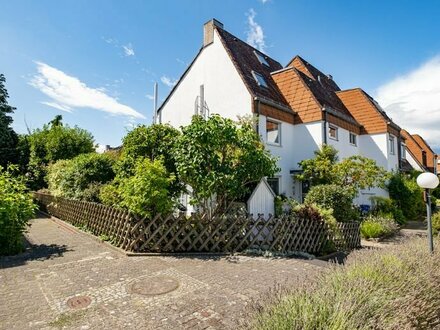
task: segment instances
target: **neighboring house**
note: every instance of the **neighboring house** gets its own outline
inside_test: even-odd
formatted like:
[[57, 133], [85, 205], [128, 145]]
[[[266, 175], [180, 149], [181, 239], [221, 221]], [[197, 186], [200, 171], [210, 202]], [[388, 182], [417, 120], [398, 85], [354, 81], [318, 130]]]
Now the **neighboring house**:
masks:
[[437, 174], [437, 156], [434, 152], [426, 142], [420, 135], [412, 135], [407, 131], [403, 129], [401, 132], [402, 136], [406, 139], [406, 158], [411, 165], [414, 170], [421, 171], [428, 171]]
[[[198, 114], [206, 117], [213, 112], [235, 120], [239, 117], [257, 115], [258, 121], [256, 128], [267, 148], [274, 156], [279, 157], [280, 172], [273, 178], [267, 178], [267, 182], [275, 194], [283, 194], [301, 201], [308, 188], [307, 184], [296, 182], [292, 175], [301, 171], [298, 164], [302, 160], [313, 157], [315, 151], [323, 144], [331, 144], [338, 150], [340, 159], [358, 154], [371, 158], [388, 170], [397, 170], [403, 166], [401, 146], [405, 143], [400, 134], [400, 127], [395, 124], [369, 95], [360, 89], [342, 91], [330, 75], [325, 74], [297, 55], [284, 68], [280, 63], [224, 30], [223, 24], [213, 19], [204, 25], [203, 45], [194, 59], [158, 110], [157, 117], [161, 123], [168, 123], [176, 127], [189, 124], [193, 115]], [[381, 189], [372, 189], [362, 193], [357, 203], [370, 204], [369, 197], [377, 194], [387, 196], [387, 192]]]

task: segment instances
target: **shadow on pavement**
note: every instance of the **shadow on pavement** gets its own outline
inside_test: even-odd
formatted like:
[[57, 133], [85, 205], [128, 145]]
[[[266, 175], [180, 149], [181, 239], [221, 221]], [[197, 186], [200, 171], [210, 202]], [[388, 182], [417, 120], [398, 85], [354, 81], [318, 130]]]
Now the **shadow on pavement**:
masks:
[[17, 255], [0, 257], [0, 269], [5, 268], [16, 267], [25, 264], [30, 261], [44, 261], [57, 258], [62, 257], [65, 252], [72, 251], [72, 249], [68, 249], [67, 245], [62, 245], [52, 244], [48, 245], [44, 244], [32, 244], [25, 239], [25, 251]]

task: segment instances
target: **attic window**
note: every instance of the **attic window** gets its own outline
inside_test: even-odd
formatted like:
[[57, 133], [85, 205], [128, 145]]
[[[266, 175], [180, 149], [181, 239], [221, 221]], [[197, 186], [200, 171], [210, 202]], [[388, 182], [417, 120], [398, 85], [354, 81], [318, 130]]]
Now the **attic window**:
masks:
[[256, 51], [254, 51], [254, 53], [260, 62], [260, 63], [269, 67], [270, 66], [266, 59], [264, 55]]
[[261, 86], [268, 88], [267, 82], [266, 81], [264, 77], [260, 73], [253, 71], [252, 72], [253, 76], [256, 81], [260, 87]]

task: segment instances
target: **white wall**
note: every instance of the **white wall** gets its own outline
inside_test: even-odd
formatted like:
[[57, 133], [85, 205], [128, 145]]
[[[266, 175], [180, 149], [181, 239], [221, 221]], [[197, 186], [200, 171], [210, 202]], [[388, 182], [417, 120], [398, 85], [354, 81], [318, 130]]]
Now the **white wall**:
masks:
[[340, 160], [355, 155], [359, 155], [359, 135], [357, 135], [357, 144], [355, 145], [350, 144], [350, 140], [349, 136], [351, 132], [347, 130], [336, 125], [332, 124], [330, 125], [338, 128], [338, 139], [336, 140], [329, 136], [328, 131], [329, 124], [327, 124], [327, 144], [331, 145], [338, 150], [338, 156]]
[[409, 151], [407, 147], [406, 154], [406, 159], [415, 170], [424, 172], [425, 171], [419, 164]]
[[252, 98], [224, 48], [216, 31], [214, 37], [214, 42], [208, 46], [204, 48], [199, 56], [185, 76], [183, 77], [166, 104], [162, 108], [160, 116], [162, 123], [168, 123], [175, 127], [185, 126], [189, 124], [195, 112], [194, 105], [197, 97], [200, 93], [200, 85], [204, 85], [205, 100], [209, 109], [211, 114], [216, 113], [224, 117], [236, 120], [238, 115], [242, 116], [252, 114]]

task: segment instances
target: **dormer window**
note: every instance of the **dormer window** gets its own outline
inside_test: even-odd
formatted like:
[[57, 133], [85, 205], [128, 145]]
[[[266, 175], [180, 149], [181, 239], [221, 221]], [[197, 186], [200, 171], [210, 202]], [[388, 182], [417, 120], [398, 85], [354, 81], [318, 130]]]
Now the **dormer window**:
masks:
[[269, 67], [270, 66], [266, 59], [264, 55], [256, 51], [254, 51], [254, 53], [258, 59], [260, 63]]
[[267, 82], [266, 81], [264, 77], [264, 76], [257, 72], [253, 71], [252, 72], [253, 76], [256, 81], [258, 84], [258, 85], [263, 87], [268, 88]]

